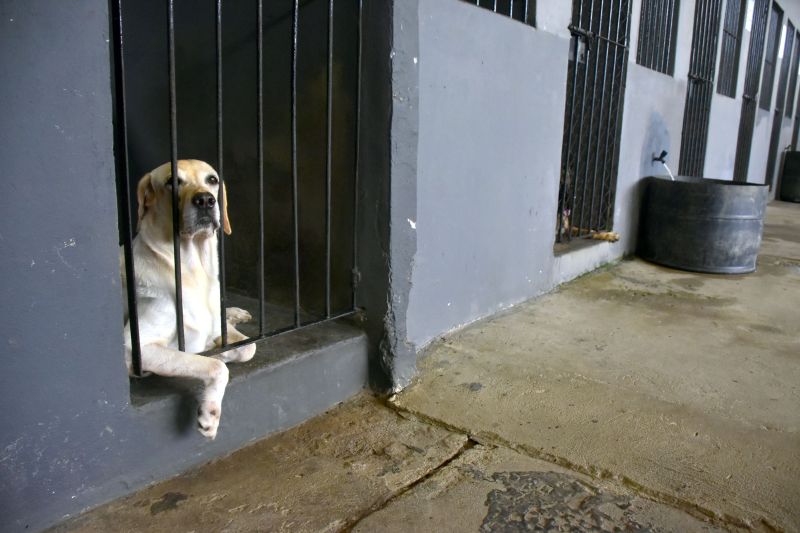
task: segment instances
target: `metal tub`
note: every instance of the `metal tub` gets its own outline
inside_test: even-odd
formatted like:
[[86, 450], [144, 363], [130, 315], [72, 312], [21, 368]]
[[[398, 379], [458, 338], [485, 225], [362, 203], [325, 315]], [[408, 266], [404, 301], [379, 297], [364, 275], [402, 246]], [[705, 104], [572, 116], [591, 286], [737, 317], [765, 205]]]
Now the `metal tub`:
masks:
[[741, 274], [755, 271], [757, 255], [760, 247], [768, 193], [767, 185], [678, 176], [674, 182], [668, 177], [645, 177], [645, 187], [640, 218], [640, 229], [637, 253], [643, 259], [669, 267], [696, 272], [727, 274]]

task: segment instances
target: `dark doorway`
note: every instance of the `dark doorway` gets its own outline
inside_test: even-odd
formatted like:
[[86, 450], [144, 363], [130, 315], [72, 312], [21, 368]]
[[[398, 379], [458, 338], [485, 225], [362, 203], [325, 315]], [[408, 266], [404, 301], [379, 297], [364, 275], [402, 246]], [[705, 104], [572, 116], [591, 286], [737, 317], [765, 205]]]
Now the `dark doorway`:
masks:
[[572, 35], [568, 68], [567, 89], [558, 210], [556, 243], [564, 242], [594, 231], [611, 230], [613, 223], [613, 209], [618, 167], [619, 147], [628, 59], [629, 22], [631, 5], [630, 0], [603, 1], [589, 0], [577, 0], [573, 3], [572, 22], [569, 28]]
[[751, 30], [751, 37], [746, 66], [744, 91], [743, 95], [734, 171], [734, 181], [746, 182], [751, 152], [753, 131], [754, 127], [761, 70], [761, 61], [764, 49], [766, 30], [769, 8], [769, 0], [755, 0]]
[[[276, 0], [264, 3], [261, 29], [257, 24], [258, 1], [226, 2], [220, 9], [221, 52], [223, 97], [218, 106], [215, 12], [213, 2], [201, 9], [189, 0], [175, 0], [174, 15], [177, 153], [179, 159], [199, 158], [220, 169], [222, 158], [234, 234], [225, 239], [224, 262], [226, 275], [223, 286], [231, 303], [258, 315], [259, 292], [266, 294], [266, 334], [340, 313], [352, 307], [358, 79], [359, 3], [355, 0]], [[138, 0], [124, 2], [125, 74], [128, 163], [133, 201], [138, 177], [170, 159], [169, 86], [167, 63], [167, 11], [162, 0]], [[258, 87], [258, 32], [263, 36], [263, 88]], [[263, 125], [259, 126], [259, 98], [263, 107]], [[263, 140], [259, 143], [259, 127], [263, 127]], [[260, 193], [259, 175], [263, 175], [263, 189]], [[217, 154], [221, 138], [225, 150]], [[245, 332], [255, 338], [259, 332]]]
[[690, 176], [703, 177], [706, 152], [710, 109], [714, 84], [717, 46], [720, 22], [721, 0], [698, 0], [695, 7], [695, 22], [692, 43], [687, 92], [682, 133], [679, 167], [679, 174]]

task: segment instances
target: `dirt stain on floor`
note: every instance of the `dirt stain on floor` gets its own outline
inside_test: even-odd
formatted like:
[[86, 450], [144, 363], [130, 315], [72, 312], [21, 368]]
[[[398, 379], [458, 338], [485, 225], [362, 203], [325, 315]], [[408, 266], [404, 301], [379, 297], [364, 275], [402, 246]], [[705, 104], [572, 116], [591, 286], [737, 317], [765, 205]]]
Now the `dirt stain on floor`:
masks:
[[188, 496], [179, 492], [168, 492], [163, 495], [161, 499], [154, 503], [150, 507], [150, 514], [154, 516], [163, 512], [177, 509], [178, 503], [188, 499]]
[[481, 472], [473, 471], [481, 480], [501, 483], [503, 487], [489, 492], [486, 498], [487, 513], [480, 527], [482, 533], [514, 531], [650, 531], [650, 528], [637, 522], [627, 511], [631, 505], [631, 496], [602, 492], [578, 481], [575, 477], [555, 472], [499, 472], [488, 476]]

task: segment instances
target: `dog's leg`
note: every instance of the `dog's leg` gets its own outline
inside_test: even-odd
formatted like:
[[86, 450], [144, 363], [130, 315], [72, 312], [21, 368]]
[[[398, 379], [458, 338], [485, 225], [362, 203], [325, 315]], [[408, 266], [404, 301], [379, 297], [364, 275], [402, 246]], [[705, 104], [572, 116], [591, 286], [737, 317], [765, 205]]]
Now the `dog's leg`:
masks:
[[[252, 359], [256, 351], [255, 343], [251, 343], [246, 345], [214, 355], [213, 357], [226, 363], [231, 362], [246, 362]], [[249, 338], [236, 329], [233, 324], [229, 321], [227, 325], [227, 339], [230, 344], [248, 339]], [[221, 339], [219, 337], [214, 341], [215, 346], [219, 347]]]
[[252, 317], [250, 313], [243, 309], [236, 307], [227, 307], [226, 310], [226, 316], [229, 327], [240, 323], [252, 321]]
[[150, 344], [142, 347], [142, 370], [163, 376], [191, 378], [202, 380], [205, 386], [199, 399], [198, 418], [198, 429], [201, 434], [212, 439], [216, 437], [221, 413], [221, 405], [228, 379], [228, 370], [224, 363], [217, 359], [183, 352], [155, 344]]

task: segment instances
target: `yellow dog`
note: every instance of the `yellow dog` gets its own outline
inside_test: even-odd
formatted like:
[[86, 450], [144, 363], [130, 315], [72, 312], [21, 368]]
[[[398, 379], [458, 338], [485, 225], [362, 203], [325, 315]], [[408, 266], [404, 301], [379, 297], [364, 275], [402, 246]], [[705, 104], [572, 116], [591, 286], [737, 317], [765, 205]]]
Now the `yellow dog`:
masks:
[[[142, 367], [143, 372], [201, 380], [204, 384], [198, 407], [198, 429], [205, 437], [214, 438], [217, 433], [221, 412], [221, 405], [228, 379], [227, 362], [242, 362], [250, 360], [255, 352], [255, 344], [250, 344], [209, 357], [196, 354], [220, 344], [221, 327], [218, 270], [217, 231], [221, 225], [226, 234], [231, 233], [226, 201], [221, 217], [217, 200], [220, 193], [219, 176], [209, 164], [196, 160], [179, 160], [178, 165], [180, 251], [185, 342], [185, 351], [179, 351], [177, 340], [173, 244], [172, 189], [175, 185], [170, 162], [160, 166], [142, 177], [137, 188], [138, 210], [138, 232], [133, 241], [133, 253]], [[226, 311], [228, 342], [232, 343], [247, 339], [233, 325], [251, 319], [247, 311], [229, 307]], [[127, 365], [131, 372], [130, 325], [126, 308], [125, 319], [125, 348]], [[123, 267], [123, 288], [126, 281]]]

